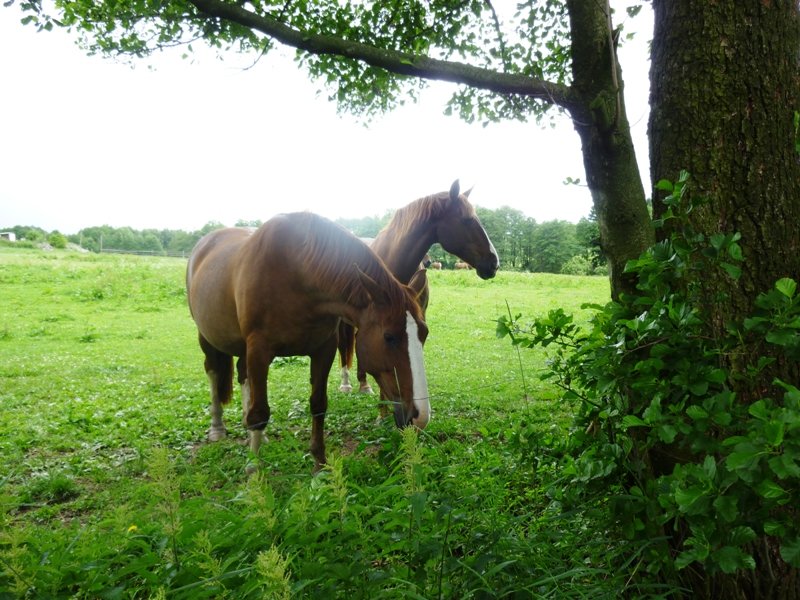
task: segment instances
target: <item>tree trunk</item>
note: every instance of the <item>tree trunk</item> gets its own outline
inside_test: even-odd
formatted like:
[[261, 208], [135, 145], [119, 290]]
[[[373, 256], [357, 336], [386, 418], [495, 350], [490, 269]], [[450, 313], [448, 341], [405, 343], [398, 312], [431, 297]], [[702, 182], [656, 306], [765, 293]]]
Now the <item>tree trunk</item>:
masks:
[[583, 0], [568, 0], [572, 37], [573, 89], [582, 100], [569, 108], [575, 129], [580, 136], [587, 182], [592, 195], [601, 237], [601, 245], [609, 263], [612, 297], [618, 298], [621, 292], [631, 290], [635, 282], [622, 274], [627, 261], [636, 258], [655, 241], [634, 149], [624, 102], [622, 76], [616, 53], [616, 46], [607, 2], [587, 2]]
[[[691, 214], [692, 225], [704, 234], [741, 232], [744, 257], [741, 278], [737, 281], [718, 273], [703, 273], [701, 285], [712, 335], [723, 335], [727, 323], [739, 323], [753, 311], [755, 296], [772, 288], [780, 277], [800, 278], [800, 164], [795, 146], [794, 113], [799, 109], [798, 56], [800, 49], [800, 20], [796, 1], [763, 0], [746, 2], [695, 0], [653, 0], [655, 23], [651, 68], [650, 125], [651, 171], [655, 182], [663, 178], [675, 180], [681, 168], [690, 171], [692, 195], [709, 201]], [[729, 575], [699, 576], [687, 582], [697, 598], [800, 598], [800, 577], [780, 559], [774, 539], [766, 538], [756, 541], [756, 570]], [[800, 366], [783, 360], [762, 377], [746, 379], [736, 391], [740, 402], [750, 402], [769, 393], [775, 375], [795, 385], [800, 381]], [[764, 349], [753, 345], [742, 349], [745, 360]], [[654, 189], [654, 216], [660, 216], [664, 209]], [[742, 365], [731, 358], [726, 366], [734, 370]]]

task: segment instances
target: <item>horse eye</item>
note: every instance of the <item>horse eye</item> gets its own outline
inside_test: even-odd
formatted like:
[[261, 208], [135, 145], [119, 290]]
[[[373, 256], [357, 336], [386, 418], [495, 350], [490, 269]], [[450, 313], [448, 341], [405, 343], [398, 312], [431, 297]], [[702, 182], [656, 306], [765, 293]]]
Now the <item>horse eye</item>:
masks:
[[388, 332], [384, 332], [384, 339], [387, 345], [393, 348], [399, 347], [400, 343], [400, 337]]

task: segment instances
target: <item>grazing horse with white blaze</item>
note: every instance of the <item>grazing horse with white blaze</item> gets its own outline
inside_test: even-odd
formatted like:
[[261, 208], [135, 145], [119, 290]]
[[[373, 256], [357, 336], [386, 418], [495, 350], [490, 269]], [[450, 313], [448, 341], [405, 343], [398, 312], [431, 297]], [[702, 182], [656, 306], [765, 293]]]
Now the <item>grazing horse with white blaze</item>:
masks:
[[208, 437], [212, 442], [227, 435], [222, 416], [222, 405], [231, 399], [234, 356], [239, 358], [236, 365], [242, 393], [243, 423], [249, 431], [249, 446], [254, 453], [258, 451], [271, 410], [267, 401], [267, 380], [270, 363], [278, 356], [308, 355], [311, 360], [311, 451], [318, 470], [325, 462], [323, 429], [327, 405], [327, 380], [337, 349], [337, 329], [342, 319], [359, 329], [358, 350], [364, 358], [364, 367], [377, 381], [383, 395], [394, 404], [396, 425], [424, 428], [430, 419], [430, 407], [423, 358], [423, 346], [428, 332], [417, 297], [427, 282], [424, 270], [417, 273], [407, 286], [398, 282], [380, 259], [363, 243], [338, 225], [310, 213], [295, 213], [276, 216], [254, 231], [232, 228], [214, 231], [197, 242], [187, 266], [187, 293], [190, 311], [198, 328], [200, 345], [205, 355], [205, 368], [211, 387], [211, 426]]
[[[426, 253], [434, 243], [438, 243], [448, 252], [461, 258], [465, 265], [472, 265], [480, 279], [494, 278], [499, 266], [499, 256], [468, 199], [471, 189], [461, 194], [459, 181], [455, 180], [449, 190], [421, 198], [396, 211], [389, 223], [369, 244], [371, 248], [383, 261], [400, 282], [408, 283], [420, 267], [420, 262], [431, 259]], [[339, 348], [341, 369], [341, 380], [340, 391], [352, 391], [348, 371], [352, 363], [354, 329], [343, 322], [340, 328]], [[360, 390], [369, 394], [372, 390], [366, 379], [366, 373], [361, 367], [362, 355], [356, 351], [358, 358], [358, 377]], [[427, 307], [429, 293], [427, 282], [420, 296], [423, 316]]]

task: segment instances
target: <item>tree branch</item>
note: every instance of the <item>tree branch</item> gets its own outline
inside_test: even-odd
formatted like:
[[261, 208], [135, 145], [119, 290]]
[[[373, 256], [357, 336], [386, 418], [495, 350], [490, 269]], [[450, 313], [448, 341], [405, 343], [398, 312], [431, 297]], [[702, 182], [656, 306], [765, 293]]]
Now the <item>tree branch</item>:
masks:
[[445, 61], [398, 51], [383, 49], [329, 35], [311, 34], [297, 30], [268, 16], [254, 13], [239, 5], [218, 0], [188, 0], [200, 11], [209, 16], [230, 21], [265, 34], [286, 45], [314, 54], [329, 54], [362, 61], [396, 74], [457, 83], [502, 94], [515, 94], [539, 99], [570, 110], [578, 101], [570, 87], [522, 75], [503, 73], [454, 61]]

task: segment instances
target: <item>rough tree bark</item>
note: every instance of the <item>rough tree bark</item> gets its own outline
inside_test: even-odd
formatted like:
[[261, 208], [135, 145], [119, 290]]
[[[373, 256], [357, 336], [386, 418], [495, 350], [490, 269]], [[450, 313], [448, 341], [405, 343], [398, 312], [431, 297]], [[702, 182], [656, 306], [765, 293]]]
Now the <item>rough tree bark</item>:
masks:
[[631, 289], [635, 282], [625, 277], [623, 273], [626, 262], [639, 256], [643, 250], [654, 242], [654, 235], [645, 199], [644, 190], [637, 164], [624, 101], [622, 72], [616, 56], [616, 42], [614, 38], [608, 2], [587, 2], [583, 0], [568, 0], [568, 7], [572, 32], [573, 90], [580, 99], [568, 108], [582, 143], [582, 153], [589, 188], [591, 192], [600, 230], [602, 247], [609, 260], [612, 296], [618, 298], [620, 293]]
[[[721, 334], [728, 322], [739, 322], [752, 312], [755, 296], [772, 288], [780, 277], [800, 278], [800, 164], [796, 147], [795, 113], [800, 107], [800, 87], [798, 83], [798, 56], [800, 52], [800, 18], [796, 1], [765, 0], [748, 2], [693, 0], [653, 0], [655, 23], [651, 69], [650, 126], [651, 169], [654, 181], [664, 178], [674, 180], [681, 169], [690, 171], [692, 195], [710, 200], [692, 215], [692, 225], [706, 234], [741, 231], [744, 258], [740, 280], [705, 272], [701, 284], [713, 333]], [[756, 571], [709, 577], [700, 574], [689, 581], [696, 597], [725, 598], [800, 598], [800, 576], [782, 561], [772, 539], [759, 539], [754, 550], [757, 564]], [[737, 391], [741, 402], [750, 402], [768, 393], [774, 376], [796, 385], [800, 380], [800, 365], [783, 361], [759, 378], [743, 381]], [[749, 347], [739, 359], [729, 358], [727, 367], [736, 369], [741, 358], [762, 349]], [[654, 201], [655, 217], [664, 212], [662, 203]]]

